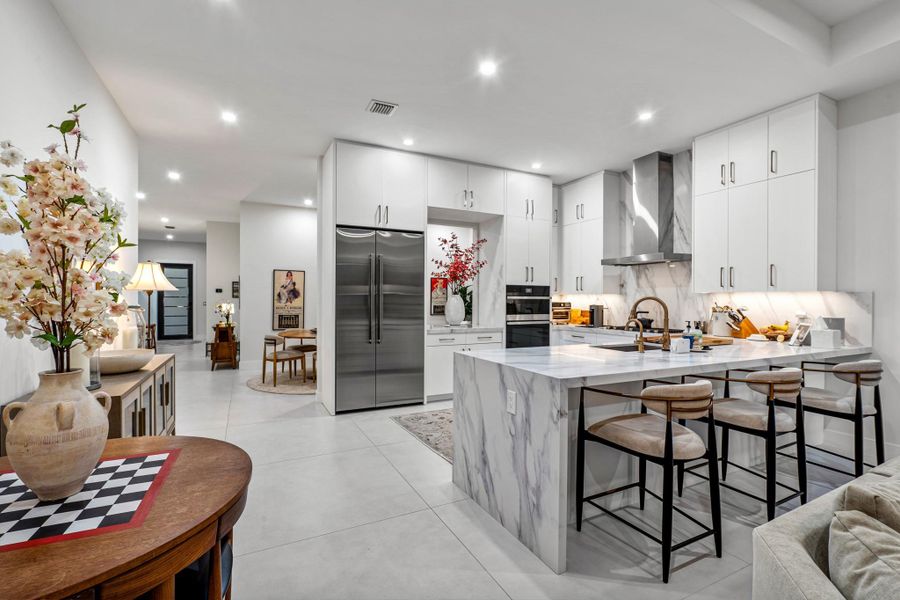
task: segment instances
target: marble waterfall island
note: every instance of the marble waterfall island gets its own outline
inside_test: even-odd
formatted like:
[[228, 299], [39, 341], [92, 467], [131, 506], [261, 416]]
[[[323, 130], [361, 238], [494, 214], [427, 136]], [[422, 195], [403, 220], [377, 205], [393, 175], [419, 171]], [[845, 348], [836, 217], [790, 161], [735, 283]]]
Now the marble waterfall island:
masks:
[[[582, 345], [490, 350], [454, 354], [454, 445], [453, 482], [557, 573], [566, 571], [566, 543], [569, 525], [574, 513], [574, 462], [579, 390], [582, 386], [638, 385], [644, 379], [677, 377], [688, 374], [714, 373], [736, 368], [757, 368], [772, 365], [798, 365], [803, 360], [827, 360], [868, 355], [872, 349], [867, 346], [847, 346], [836, 349], [793, 347], [785, 344], [736, 340], [733, 345], [717, 347], [706, 353], [675, 354], [654, 350], [643, 354]], [[587, 455], [586, 492], [593, 486], [605, 488], [634, 480], [636, 470], [628, 457], [605, 449], [600, 461]], [[638, 410], [637, 404], [618, 398], [592, 396], [600, 405], [587, 408], [588, 422]]]

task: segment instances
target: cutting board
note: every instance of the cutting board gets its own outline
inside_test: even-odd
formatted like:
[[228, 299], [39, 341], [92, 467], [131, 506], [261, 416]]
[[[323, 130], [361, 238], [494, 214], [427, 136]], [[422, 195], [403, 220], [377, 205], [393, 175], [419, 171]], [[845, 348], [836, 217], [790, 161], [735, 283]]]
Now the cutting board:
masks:
[[[713, 346], [730, 345], [734, 343], [734, 338], [728, 337], [723, 337], [704, 335], [701, 344], [704, 346]], [[661, 336], [650, 336], [645, 338], [645, 341], [651, 343], [657, 343], [661, 340]]]

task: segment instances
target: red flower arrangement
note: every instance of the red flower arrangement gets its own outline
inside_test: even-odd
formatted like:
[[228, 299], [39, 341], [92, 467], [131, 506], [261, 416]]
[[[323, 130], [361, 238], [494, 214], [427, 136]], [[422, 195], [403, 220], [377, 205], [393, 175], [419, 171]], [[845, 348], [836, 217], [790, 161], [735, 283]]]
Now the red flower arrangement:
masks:
[[454, 231], [449, 238], [438, 238], [439, 244], [446, 258], [444, 260], [432, 259], [437, 269], [431, 276], [446, 278], [451, 294], [458, 294], [462, 286], [476, 277], [482, 268], [486, 265], [487, 261], [477, 259], [480, 250], [487, 241], [486, 239], [479, 239], [466, 248], [461, 248], [457, 235]]

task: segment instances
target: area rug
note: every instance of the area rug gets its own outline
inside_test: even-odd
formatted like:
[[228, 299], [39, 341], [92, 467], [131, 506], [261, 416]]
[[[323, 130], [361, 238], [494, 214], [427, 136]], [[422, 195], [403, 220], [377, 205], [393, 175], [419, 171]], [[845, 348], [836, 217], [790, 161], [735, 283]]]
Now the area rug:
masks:
[[453, 441], [452, 434], [453, 412], [452, 408], [432, 411], [415, 413], [392, 417], [392, 419], [448, 462], [453, 463]]
[[278, 394], [295, 395], [310, 395], [316, 393], [316, 382], [310, 378], [304, 383], [301, 374], [290, 378], [286, 372], [278, 374], [278, 383], [276, 388], [273, 384], [271, 373], [267, 373], [266, 382], [262, 382], [261, 377], [254, 377], [246, 381], [247, 386], [256, 391]]

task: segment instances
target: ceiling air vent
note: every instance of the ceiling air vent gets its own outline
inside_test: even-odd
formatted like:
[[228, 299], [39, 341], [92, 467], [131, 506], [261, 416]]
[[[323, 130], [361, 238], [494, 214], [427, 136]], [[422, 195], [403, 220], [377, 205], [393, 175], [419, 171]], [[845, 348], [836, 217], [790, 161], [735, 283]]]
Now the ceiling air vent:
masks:
[[391, 116], [399, 106], [396, 104], [372, 99], [367, 107], [367, 111], [376, 114], [387, 116]]

